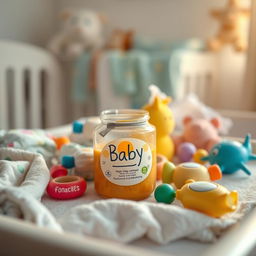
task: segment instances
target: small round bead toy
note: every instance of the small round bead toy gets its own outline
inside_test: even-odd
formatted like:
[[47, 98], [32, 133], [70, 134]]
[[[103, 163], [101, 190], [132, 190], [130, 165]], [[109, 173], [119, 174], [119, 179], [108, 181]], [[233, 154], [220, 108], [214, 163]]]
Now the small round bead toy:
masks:
[[185, 143], [181, 143], [178, 147], [177, 151], [177, 155], [181, 163], [182, 162], [187, 162], [191, 161], [191, 160], [193, 156], [196, 151], [196, 146], [195, 148], [194, 144], [187, 142], [183, 142]]
[[195, 162], [200, 164], [204, 164], [205, 162], [206, 161], [201, 160], [202, 158], [208, 156], [208, 152], [204, 149], [198, 149], [193, 156], [194, 163]]
[[65, 155], [63, 156], [62, 156], [61, 160], [61, 164], [66, 168], [70, 169], [75, 167], [75, 158], [73, 156]]
[[53, 139], [56, 145], [56, 147], [59, 151], [63, 145], [68, 144], [70, 143], [70, 139], [66, 136], [61, 136], [63, 137], [54, 137]]
[[157, 202], [166, 203], [166, 204], [170, 204], [174, 201], [176, 194], [176, 193], [174, 189], [171, 185], [167, 184], [161, 184], [156, 188], [154, 192], [154, 196]]

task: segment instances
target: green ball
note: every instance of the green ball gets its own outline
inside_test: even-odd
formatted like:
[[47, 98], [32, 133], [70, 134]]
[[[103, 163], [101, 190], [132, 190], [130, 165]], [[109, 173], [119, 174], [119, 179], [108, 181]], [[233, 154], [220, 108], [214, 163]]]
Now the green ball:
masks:
[[174, 200], [176, 196], [176, 193], [173, 187], [169, 184], [165, 184], [167, 183], [163, 184], [162, 184], [157, 187], [154, 192], [154, 196], [157, 202], [165, 203], [167, 204], [171, 204]]

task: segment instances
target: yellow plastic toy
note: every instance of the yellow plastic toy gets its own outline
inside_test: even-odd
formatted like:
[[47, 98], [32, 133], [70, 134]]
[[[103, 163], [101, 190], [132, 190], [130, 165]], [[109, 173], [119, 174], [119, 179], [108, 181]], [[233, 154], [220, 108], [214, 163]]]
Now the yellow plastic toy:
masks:
[[189, 162], [183, 163], [176, 166], [172, 163], [170, 162], [166, 162], [163, 167], [162, 174], [162, 179], [163, 183], [173, 183], [177, 189], [181, 188], [186, 182], [188, 180], [192, 179], [196, 181], [214, 181], [222, 178], [222, 173], [218, 165], [212, 165], [208, 167], [208, 169], [204, 166], [197, 163]]
[[209, 155], [209, 153], [204, 149], [198, 149], [193, 156], [193, 161], [200, 164], [206, 164], [204, 163], [207, 162], [200, 159]]
[[170, 96], [165, 98], [166, 99], [160, 99], [160, 97], [156, 96], [155, 97], [153, 103], [145, 106], [144, 105], [144, 109], [148, 111], [150, 116], [149, 122], [156, 127], [156, 137], [157, 153], [163, 155], [167, 157], [167, 159], [171, 160], [174, 154], [174, 144], [170, 136], [174, 128], [175, 123], [172, 111], [171, 110], [168, 105], [171, 100]]
[[237, 207], [238, 203], [238, 195], [237, 191], [230, 191], [224, 187], [216, 183], [201, 181], [188, 180], [186, 184], [180, 189], [176, 190], [176, 198], [181, 201], [184, 207], [190, 209], [195, 210], [208, 215], [212, 217], [218, 218], [222, 216], [227, 213], [234, 211]]

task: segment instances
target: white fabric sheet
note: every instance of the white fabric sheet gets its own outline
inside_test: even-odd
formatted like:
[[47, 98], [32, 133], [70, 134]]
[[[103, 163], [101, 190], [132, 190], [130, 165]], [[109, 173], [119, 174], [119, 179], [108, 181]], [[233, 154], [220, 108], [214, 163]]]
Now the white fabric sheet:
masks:
[[0, 151], [0, 213], [6, 215], [26, 220], [24, 221], [29, 221], [39, 226], [48, 227], [57, 231], [61, 231], [61, 228], [52, 215], [39, 201], [41, 198], [48, 183], [50, 175], [45, 161], [41, 155], [11, 148], [1, 148]]
[[43, 198], [43, 205], [39, 201], [44, 191], [49, 179], [49, 171], [41, 155], [13, 149], [0, 149], [0, 193], [0, 210], [2, 214], [20, 218], [34, 223], [39, 226], [49, 227], [54, 230], [59, 231], [63, 230], [83, 235], [114, 240], [120, 242], [131, 242], [143, 237], [160, 244], [167, 244], [172, 241], [182, 238], [187, 238], [205, 242], [213, 242], [230, 226], [242, 218], [256, 203], [256, 167], [255, 163], [250, 163], [249, 167], [253, 173], [250, 177], [241, 171], [231, 175], [227, 175], [219, 182], [231, 190], [237, 189], [239, 195], [239, 206], [236, 212], [228, 214], [219, 219], [212, 218], [197, 212], [183, 208], [176, 200], [172, 205], [168, 205], [156, 203], [152, 195], [146, 200], [139, 202], [125, 200], [109, 199], [101, 199], [94, 190], [93, 183], [88, 183], [88, 189], [83, 197], [74, 200], [60, 201], [52, 199], [46, 194]]
[[125, 200], [109, 199], [101, 199], [95, 192], [92, 183], [89, 183], [88, 189], [84, 196], [76, 200], [62, 201], [51, 200], [48, 196], [43, 197], [43, 202], [46, 206], [54, 215], [64, 230], [83, 235], [87, 235], [114, 240], [120, 242], [131, 242], [139, 238], [146, 237], [152, 241], [162, 244], [166, 244], [172, 241], [182, 238], [187, 238], [204, 242], [213, 242], [229, 227], [235, 223], [247, 213], [250, 208], [255, 206], [256, 200], [256, 165], [251, 163], [249, 166], [253, 173], [253, 176], [248, 176], [241, 171], [231, 175], [225, 175], [223, 179], [219, 182], [231, 190], [236, 189], [239, 193], [239, 206], [236, 212], [228, 214], [219, 219], [209, 217], [205, 215], [191, 210], [185, 209], [176, 200], [172, 205], [168, 205], [156, 203], [152, 195], [146, 201], [137, 202]]

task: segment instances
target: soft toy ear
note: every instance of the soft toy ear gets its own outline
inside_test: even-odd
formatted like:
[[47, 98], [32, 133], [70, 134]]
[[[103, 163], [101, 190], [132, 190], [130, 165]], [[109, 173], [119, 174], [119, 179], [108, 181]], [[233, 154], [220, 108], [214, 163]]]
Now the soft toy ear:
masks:
[[100, 13], [97, 14], [99, 19], [102, 24], [104, 24], [108, 23], [109, 20], [108, 19], [104, 14]]
[[219, 118], [214, 118], [210, 120], [211, 124], [217, 129], [219, 129], [221, 126], [221, 122]]
[[221, 11], [216, 9], [212, 10], [211, 9], [210, 14], [211, 16], [218, 19], [218, 17], [219, 19], [221, 15]]
[[131, 50], [129, 49], [133, 48], [134, 40], [134, 34], [135, 34], [134, 30], [131, 30], [131, 29], [127, 31], [125, 36], [124, 49], [127, 50]]
[[157, 96], [156, 95], [154, 101], [152, 105], [155, 109], [159, 109], [159, 108], [161, 104], [161, 99]]
[[69, 9], [65, 9], [61, 11], [60, 14], [60, 19], [64, 21], [65, 21], [73, 15], [73, 12]]
[[192, 121], [192, 117], [188, 116], [187, 116], [185, 117], [184, 117], [183, 121], [183, 125], [187, 125], [188, 123]]

